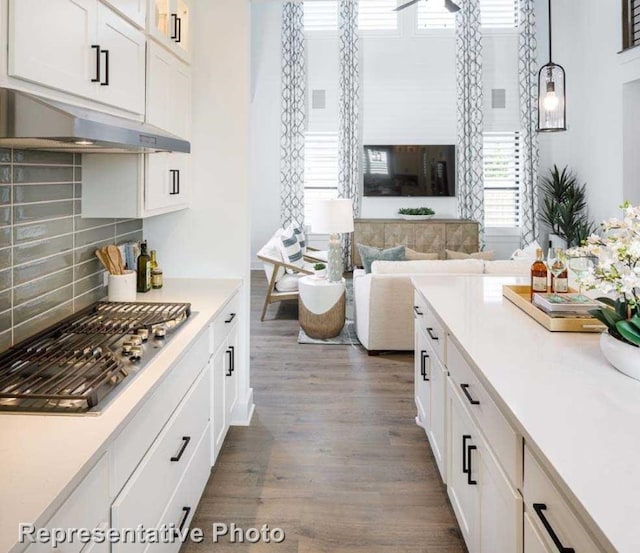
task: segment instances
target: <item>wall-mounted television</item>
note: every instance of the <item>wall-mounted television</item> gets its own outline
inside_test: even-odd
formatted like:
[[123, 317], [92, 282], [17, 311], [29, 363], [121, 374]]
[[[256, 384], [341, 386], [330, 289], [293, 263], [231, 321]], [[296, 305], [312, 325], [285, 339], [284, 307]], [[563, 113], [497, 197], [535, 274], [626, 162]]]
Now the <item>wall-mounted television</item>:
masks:
[[378, 197], [454, 197], [456, 190], [455, 157], [455, 145], [365, 145], [363, 163], [364, 185], [363, 196]]

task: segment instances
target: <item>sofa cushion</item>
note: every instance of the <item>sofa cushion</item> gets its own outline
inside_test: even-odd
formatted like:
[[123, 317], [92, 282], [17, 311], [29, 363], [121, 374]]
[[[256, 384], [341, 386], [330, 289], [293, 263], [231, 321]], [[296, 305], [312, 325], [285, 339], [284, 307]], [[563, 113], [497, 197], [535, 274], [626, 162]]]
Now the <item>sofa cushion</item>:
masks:
[[484, 270], [485, 274], [503, 275], [526, 276], [530, 275], [530, 271], [532, 263], [531, 259], [523, 259], [521, 260], [505, 260], [485, 261]]
[[367, 273], [371, 273], [371, 267], [373, 262], [378, 260], [393, 261], [401, 261], [405, 260], [405, 246], [398, 246], [386, 249], [360, 244], [357, 245], [364, 268]]
[[410, 248], [405, 247], [405, 252], [406, 260], [412, 261], [415, 260], [438, 260], [438, 253], [427, 253], [419, 252]]
[[476, 252], [469, 254], [469, 253], [450, 250], [446, 249], [445, 251], [447, 260], [472, 259], [478, 259], [491, 261], [491, 260], [495, 259], [495, 251], [488, 251]]
[[298, 290], [299, 279], [301, 275], [297, 274], [290, 274], [286, 273], [275, 283], [275, 290], [279, 292], [292, 292]]
[[[299, 267], [303, 267], [304, 263], [303, 254], [300, 244], [293, 225], [289, 225], [279, 236], [279, 246], [282, 257], [286, 263]], [[287, 269], [288, 273], [296, 272], [292, 269]]]
[[474, 274], [482, 274], [484, 271], [484, 261], [475, 259], [468, 259], [464, 260], [425, 260], [403, 261], [375, 261], [372, 266], [372, 273], [375, 274]]

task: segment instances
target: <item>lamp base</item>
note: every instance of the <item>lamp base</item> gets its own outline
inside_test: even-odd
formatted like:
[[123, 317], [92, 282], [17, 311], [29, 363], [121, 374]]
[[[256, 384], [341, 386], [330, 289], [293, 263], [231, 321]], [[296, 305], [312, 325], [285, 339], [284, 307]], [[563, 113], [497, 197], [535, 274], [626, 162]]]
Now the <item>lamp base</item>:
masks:
[[342, 281], [344, 269], [342, 257], [342, 248], [339, 234], [331, 234], [330, 237], [328, 251], [328, 280], [331, 282], [337, 282]]

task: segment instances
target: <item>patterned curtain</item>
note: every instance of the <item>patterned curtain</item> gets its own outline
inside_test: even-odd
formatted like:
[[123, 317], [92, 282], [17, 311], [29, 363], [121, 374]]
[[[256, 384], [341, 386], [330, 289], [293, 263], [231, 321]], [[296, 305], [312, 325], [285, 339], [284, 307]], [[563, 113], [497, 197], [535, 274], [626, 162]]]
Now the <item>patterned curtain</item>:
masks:
[[537, 120], [537, 93], [536, 32], [534, 4], [536, 0], [520, 0], [519, 59], [520, 116], [521, 122], [521, 188], [520, 192], [521, 204], [521, 246], [525, 246], [538, 238], [538, 166], [539, 161], [538, 138], [536, 130]]
[[307, 85], [303, 15], [303, 4], [299, 2], [285, 2], [282, 9], [281, 56], [281, 191], [281, 223], [283, 227], [293, 221], [302, 224], [304, 220], [304, 158], [306, 111], [306, 93]]
[[483, 171], [483, 91], [482, 68], [482, 45], [480, 23], [480, 11], [479, 0], [464, 0], [456, 16], [456, 59], [457, 81], [457, 131], [458, 135], [457, 162], [458, 188], [458, 213], [461, 218], [471, 219], [479, 223], [481, 250], [484, 246], [484, 194]]
[[[358, 8], [359, 0], [338, 0], [339, 16], [339, 128], [338, 139], [339, 143], [338, 180], [338, 196], [342, 198], [352, 198], [354, 217], [358, 217], [360, 210], [360, 168], [361, 154], [360, 97], [360, 61], [358, 27]], [[352, 268], [351, 253], [351, 235], [346, 233], [343, 237], [343, 254], [347, 271]]]

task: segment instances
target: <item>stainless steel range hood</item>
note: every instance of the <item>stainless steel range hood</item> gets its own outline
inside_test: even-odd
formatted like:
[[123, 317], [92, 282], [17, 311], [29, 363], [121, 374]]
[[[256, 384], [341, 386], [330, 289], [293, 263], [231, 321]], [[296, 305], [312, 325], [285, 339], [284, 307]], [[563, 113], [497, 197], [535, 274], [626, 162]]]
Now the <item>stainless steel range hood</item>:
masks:
[[103, 153], [190, 152], [190, 143], [150, 125], [103, 113], [93, 110], [70, 105], [7, 88], [0, 88], [0, 147], [92, 153]]

